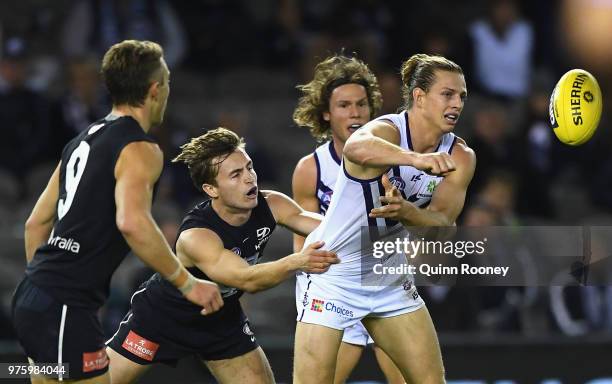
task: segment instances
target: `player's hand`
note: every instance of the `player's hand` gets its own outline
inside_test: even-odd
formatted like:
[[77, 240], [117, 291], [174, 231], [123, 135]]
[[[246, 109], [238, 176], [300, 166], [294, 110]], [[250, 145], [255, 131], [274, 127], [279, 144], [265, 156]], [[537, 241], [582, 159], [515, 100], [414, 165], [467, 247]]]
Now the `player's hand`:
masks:
[[192, 289], [184, 295], [186, 299], [197, 305], [198, 305], [204, 308], [200, 311], [202, 315], [209, 315], [219, 310], [224, 304], [217, 284], [213, 282], [195, 278], [194, 278], [194, 284]]
[[385, 174], [382, 175], [382, 183], [385, 190], [385, 196], [380, 197], [380, 202], [385, 205], [378, 208], [374, 208], [369, 212], [369, 217], [376, 218], [386, 218], [398, 221], [406, 220], [409, 216], [411, 211], [415, 209], [414, 205], [404, 199], [399, 191], [390, 181], [389, 177]]
[[300, 267], [298, 269], [308, 273], [322, 273], [327, 271], [332, 264], [336, 264], [340, 262], [339, 258], [337, 257], [336, 253], [319, 249], [324, 245], [324, 241], [318, 241], [311, 244], [296, 255], [298, 255]]
[[455, 170], [456, 166], [450, 155], [444, 152], [437, 152], [433, 153], [429, 153], [425, 154], [415, 153], [415, 157], [412, 166], [429, 174], [434, 175], [439, 175], [443, 176]]

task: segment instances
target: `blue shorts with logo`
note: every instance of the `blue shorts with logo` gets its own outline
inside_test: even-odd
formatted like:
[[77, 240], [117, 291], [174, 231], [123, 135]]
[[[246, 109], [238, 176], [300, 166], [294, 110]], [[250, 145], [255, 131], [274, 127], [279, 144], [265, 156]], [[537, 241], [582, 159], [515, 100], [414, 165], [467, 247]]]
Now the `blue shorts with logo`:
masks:
[[111, 339], [107, 341], [107, 345], [121, 355], [138, 364], [146, 365], [160, 362], [175, 366], [181, 358], [194, 354], [205, 361], [228, 359], [243, 355], [259, 347], [254, 334], [237, 298], [225, 299], [224, 305], [219, 311], [207, 316], [200, 315], [198, 310], [194, 311], [190, 302], [174, 302], [163, 292], [169, 288], [158, 280], [153, 278], [141, 286], [132, 297], [130, 310]]

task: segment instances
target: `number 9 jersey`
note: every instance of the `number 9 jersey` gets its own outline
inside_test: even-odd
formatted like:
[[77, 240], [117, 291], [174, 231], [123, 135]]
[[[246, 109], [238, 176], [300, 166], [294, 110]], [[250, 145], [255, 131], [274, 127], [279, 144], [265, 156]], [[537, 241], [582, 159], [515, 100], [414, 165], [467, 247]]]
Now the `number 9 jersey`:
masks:
[[107, 298], [110, 280], [113, 273], [129, 251], [129, 247], [116, 225], [115, 185], [114, 168], [122, 149], [129, 143], [139, 141], [156, 142], [153, 138], [146, 134], [137, 122], [128, 115], [117, 118], [108, 117], [93, 124], [73, 139], [64, 147], [61, 158], [59, 196], [54, 226], [47, 243], [38, 248], [26, 271], [26, 275], [38, 286], [45, 289], [52, 297], [68, 305], [91, 308], [99, 308]]

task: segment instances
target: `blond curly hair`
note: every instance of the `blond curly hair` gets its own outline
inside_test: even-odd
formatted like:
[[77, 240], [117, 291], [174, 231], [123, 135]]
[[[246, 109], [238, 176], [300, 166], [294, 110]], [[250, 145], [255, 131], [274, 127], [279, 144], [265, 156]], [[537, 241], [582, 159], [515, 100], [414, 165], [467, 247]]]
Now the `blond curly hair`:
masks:
[[299, 126], [308, 128], [312, 136], [319, 141], [331, 139], [331, 124], [323, 119], [323, 113], [329, 110], [329, 103], [332, 91], [339, 86], [352, 83], [363, 85], [366, 91], [372, 117], [376, 116], [382, 106], [382, 97], [376, 77], [364, 62], [354, 57], [348, 57], [341, 54], [326, 58], [315, 67], [314, 78], [309, 83], [296, 86], [303, 94], [300, 98], [293, 114], [293, 120]]

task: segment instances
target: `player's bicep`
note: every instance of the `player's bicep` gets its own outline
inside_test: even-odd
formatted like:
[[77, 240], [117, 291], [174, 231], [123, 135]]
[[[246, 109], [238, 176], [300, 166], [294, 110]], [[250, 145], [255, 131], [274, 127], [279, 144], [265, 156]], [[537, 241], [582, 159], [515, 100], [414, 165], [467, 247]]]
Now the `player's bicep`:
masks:
[[396, 145], [400, 145], [400, 134], [398, 128], [388, 120], [375, 120], [371, 121], [351, 135], [346, 143], [364, 140], [374, 137], [382, 139]]
[[317, 170], [316, 161], [313, 154], [301, 159], [296, 166], [292, 179], [292, 189], [293, 199], [304, 209], [313, 212], [319, 212], [319, 207], [318, 200], [316, 195], [317, 187]]
[[241, 288], [245, 281], [245, 277], [250, 264], [233, 252], [225, 248], [220, 238], [213, 232], [207, 229], [201, 228], [193, 228], [181, 233], [177, 242], [177, 253], [187, 257], [190, 260], [213, 281], [229, 286]]
[[146, 210], [150, 209], [153, 191], [155, 183], [160, 175], [163, 163], [162, 155], [157, 145], [147, 142], [134, 142], [127, 145], [123, 148], [115, 166], [115, 197], [117, 209], [117, 214], [126, 214], [131, 211], [136, 210]]
[[313, 231], [321, 222], [322, 216], [316, 213], [303, 210], [294, 200], [279, 192], [273, 191], [264, 191], [266, 194], [267, 201], [277, 222], [295, 233], [302, 235], [306, 235]]

